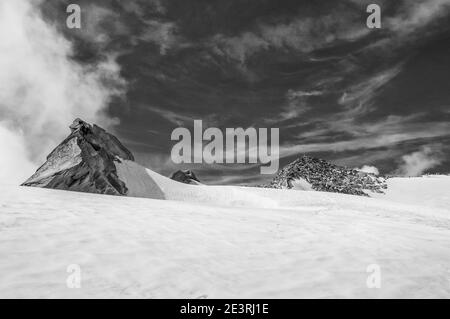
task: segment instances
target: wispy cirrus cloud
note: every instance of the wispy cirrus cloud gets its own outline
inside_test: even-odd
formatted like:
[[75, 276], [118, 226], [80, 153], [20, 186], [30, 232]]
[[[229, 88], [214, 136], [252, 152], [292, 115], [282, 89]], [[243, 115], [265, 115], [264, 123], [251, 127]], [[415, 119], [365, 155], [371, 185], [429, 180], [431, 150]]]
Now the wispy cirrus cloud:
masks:
[[[339, 127], [351, 132], [355, 134], [355, 138], [338, 141], [314, 143], [304, 143], [299, 142], [286, 144], [280, 147], [280, 154], [281, 158], [303, 153], [326, 152], [339, 152], [372, 149], [380, 147], [387, 147], [413, 140], [434, 138], [439, 137], [447, 137], [450, 135], [448, 129], [448, 123], [444, 122], [426, 123], [407, 123], [400, 116], [397, 120], [384, 123], [381, 121], [374, 124], [362, 125], [358, 128], [354, 125], [345, 125], [339, 124]], [[323, 130], [321, 133], [328, 137], [336, 133], [336, 131], [330, 130]], [[362, 132], [366, 134], [358, 134], [357, 128]]]
[[323, 92], [321, 91], [316, 90], [310, 91], [304, 91], [300, 90], [298, 91], [290, 89], [289, 91], [288, 89], [287, 95], [288, 99], [294, 99], [304, 97], [315, 96], [319, 96], [323, 94]]
[[418, 29], [424, 27], [437, 19], [442, 18], [449, 14], [450, 10], [450, 0], [423, 0], [421, 1], [407, 0], [402, 2], [402, 5], [398, 14], [392, 17], [388, 17], [386, 20], [386, 26], [392, 31], [404, 36], [408, 35], [414, 32]]
[[165, 55], [169, 49], [173, 48], [181, 42], [181, 39], [177, 35], [177, 27], [174, 22], [153, 20], [145, 20], [145, 29], [142, 34], [138, 35], [137, 39], [144, 42], [150, 42], [154, 43], [159, 46], [161, 55]]
[[[402, 64], [398, 64], [388, 69], [381, 71], [373, 75], [370, 74], [363, 79], [359, 79], [345, 88], [340, 89], [322, 90], [313, 89], [309, 91], [303, 90], [295, 90], [289, 89], [286, 94], [286, 98], [287, 102], [286, 106], [282, 107], [278, 117], [268, 120], [267, 123], [275, 123], [297, 118], [301, 117], [304, 113], [311, 109], [314, 104], [310, 99], [327, 95], [336, 95], [339, 91], [343, 91], [335, 104], [344, 106], [344, 110], [335, 111], [320, 115], [320, 119], [309, 118], [308, 122], [324, 122], [324, 124], [318, 133], [322, 134], [328, 130], [323, 127], [338, 126], [350, 128], [356, 127], [352, 123], [360, 116], [365, 114], [377, 106], [373, 104], [375, 99], [385, 86], [401, 72]], [[314, 135], [314, 132], [308, 132], [309, 136]], [[317, 87], [317, 84], [312, 83], [312, 87]], [[353, 69], [347, 72], [354, 73]]]
[[[171, 49], [188, 47], [189, 43], [185, 41], [178, 31], [178, 26], [176, 22], [166, 17], [167, 10], [162, 0], [132, 0], [117, 4], [117, 6], [113, 6], [107, 2], [92, 3], [91, 1], [81, 0], [79, 4], [82, 10], [82, 27], [75, 32], [71, 32], [71, 36], [78, 38], [83, 42], [91, 44], [93, 47], [101, 51], [107, 49], [112, 43], [116, 50], [123, 50], [122, 54], [125, 54], [141, 43], [154, 43], [159, 49], [159, 53], [163, 55], [167, 54]], [[134, 24], [130, 24], [130, 19], [134, 20]], [[122, 10], [117, 10], [119, 5]], [[52, 10], [57, 12], [58, 8]]]
[[[260, 126], [279, 127], [284, 154], [311, 152], [323, 152], [323, 157], [360, 167], [364, 164], [376, 165], [381, 170], [390, 172], [398, 166], [397, 160], [406, 153], [412, 153], [422, 145], [443, 139], [447, 131], [444, 105], [448, 99], [445, 90], [440, 89], [449, 79], [437, 69], [446, 69], [445, 32], [448, 28], [448, 1], [441, 0], [405, 1], [378, 0], [382, 10], [382, 30], [369, 30], [365, 24], [367, 14], [365, 7], [371, 0], [353, 0], [333, 2], [290, 1], [270, 0], [258, 2], [234, 0], [225, 1], [209, 0], [207, 5], [175, 0], [96, 1], [92, 6], [88, 0], [79, 0], [83, 10], [95, 7], [86, 21], [93, 21], [89, 29], [69, 32], [81, 40], [80, 52], [93, 43], [100, 55], [120, 48], [123, 75], [130, 80], [129, 102], [121, 138], [130, 141], [133, 151], [170, 153], [169, 132], [176, 126], [191, 127], [194, 119], [202, 119], [205, 126], [223, 127]], [[239, 177], [246, 180], [245, 169], [209, 171], [206, 167], [197, 167], [205, 178], [225, 183], [238, 183]], [[439, 87], [433, 88], [422, 82], [422, 73], [437, 74], [427, 77]], [[115, 105], [112, 110], [121, 117], [123, 105]], [[64, 21], [64, 10], [58, 9], [58, 21]], [[420, 92], [424, 99], [414, 99], [412, 92]], [[69, 0], [60, 0], [46, 3], [65, 3]], [[145, 134], [150, 127], [157, 134]], [[162, 164], [160, 170], [170, 173]], [[390, 159], [389, 165], [383, 162], [385, 158]]]
[[290, 21], [277, 23], [258, 23], [254, 29], [232, 36], [226, 36], [222, 34], [215, 35], [210, 41], [209, 44], [213, 49], [217, 53], [238, 61], [244, 64], [247, 58], [261, 51], [272, 49], [289, 49], [304, 53], [308, 53], [328, 46], [338, 41], [353, 41], [361, 38], [370, 32], [365, 26], [355, 22], [359, 17], [349, 12], [340, 12], [340, 14], [332, 14], [321, 17], [298, 17], [294, 18]]
[[[364, 47], [361, 51], [366, 53], [369, 52], [373, 53], [378, 52], [383, 55], [392, 55], [406, 45], [426, 40], [432, 30], [439, 31], [439, 20], [445, 20], [450, 13], [450, 0], [425, 0], [421, 1], [409, 0], [398, 1], [398, 6], [394, 14], [382, 17], [382, 29], [387, 31], [384, 36]], [[381, 7], [386, 8], [388, 4]]]
[[81, 5], [82, 13], [82, 27], [74, 32], [72, 32], [72, 35], [79, 38], [83, 41], [91, 44], [95, 46], [99, 49], [104, 49], [114, 39], [119, 36], [125, 36], [130, 35], [131, 31], [125, 22], [121, 18], [119, 14], [112, 9], [106, 6], [102, 6], [94, 3], [84, 3]]
[[401, 72], [401, 64], [398, 65], [370, 76], [362, 82], [354, 84], [345, 90], [338, 102], [346, 108], [350, 112], [346, 112], [346, 117], [364, 113], [373, 106], [372, 102], [381, 89], [385, 86]]
[[137, 17], [142, 18], [148, 13], [152, 13], [159, 14], [163, 15], [167, 13], [167, 9], [165, 5], [166, 0], [131, 0], [127, 1], [119, 2], [126, 12], [134, 13]]
[[183, 126], [188, 123], [192, 124], [195, 118], [193, 116], [181, 114], [182, 113], [178, 113], [166, 108], [163, 108], [152, 106], [148, 107], [147, 108], [147, 109], [156, 114], [157, 114], [168, 121], [172, 124], [179, 126]]
[[297, 118], [312, 108], [308, 104], [308, 98], [313, 97], [321, 96], [324, 92], [316, 90], [309, 91], [295, 90], [289, 89], [287, 93], [286, 92], [287, 105], [283, 107], [278, 117], [271, 119], [267, 120], [266, 123], [277, 123]]

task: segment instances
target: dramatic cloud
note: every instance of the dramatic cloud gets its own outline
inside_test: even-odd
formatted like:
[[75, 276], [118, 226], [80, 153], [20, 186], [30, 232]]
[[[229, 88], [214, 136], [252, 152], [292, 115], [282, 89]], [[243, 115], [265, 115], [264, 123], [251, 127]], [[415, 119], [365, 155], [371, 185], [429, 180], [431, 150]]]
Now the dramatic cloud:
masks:
[[260, 37], [250, 32], [246, 32], [236, 37], [227, 37], [221, 34], [215, 36], [212, 40], [212, 46], [214, 51], [219, 54], [229, 57], [238, 61], [242, 63], [245, 63], [246, 58], [261, 50], [269, 48], [269, 43]]
[[[67, 126], [75, 116], [107, 126], [114, 122], [111, 117], [122, 120], [115, 133], [134, 154], [164, 159], [154, 161], [151, 168], [169, 175], [176, 168], [166, 162], [171, 150], [170, 131], [177, 126], [191, 127], [194, 119], [202, 119], [205, 127], [280, 127], [281, 157], [288, 157], [308, 153], [350, 167], [360, 167], [364, 164], [374, 165], [384, 173], [396, 172], [402, 155], [416, 152], [422, 145], [449, 144], [448, 109], [449, 94], [444, 85], [449, 82], [448, 40], [450, 0], [378, 0], [382, 10], [382, 29], [368, 29], [366, 25], [368, 0], [352, 0], [333, 2], [289, 1], [267, 0], [259, 2], [234, 0], [224, 1], [139, 0], [119, 1], [101, 0], [97, 1], [79, 0], [82, 11], [82, 30], [68, 30], [65, 25], [67, 0], [44, 1], [22, 0], [0, 1], [0, 129], [0, 141], [5, 152], [1, 161], [13, 172], [18, 170], [13, 164], [25, 168], [38, 165], [47, 153], [68, 133]], [[254, 179], [258, 168], [246, 170], [246, 166], [231, 169], [200, 164], [191, 168], [200, 173], [203, 180], [213, 183], [237, 183]], [[119, 72], [127, 81], [126, 99], [120, 101], [110, 97], [122, 92]], [[449, 149], [443, 147], [442, 171], [449, 169]], [[36, 9], [39, 4], [45, 21]], [[28, 159], [27, 163], [19, 163], [19, 159]]]
[[12, 184], [17, 185], [26, 180], [31, 174], [36, 167], [29, 161], [26, 146], [26, 140], [21, 132], [15, 132], [4, 127], [3, 126], [4, 122], [0, 122], [0, 146], [2, 150], [0, 158], [0, 179], [3, 184]]
[[44, 21], [37, 6], [42, 2], [29, 0], [0, 1], [0, 127], [2, 156], [0, 158], [0, 179], [17, 182], [21, 175], [31, 173], [30, 168], [43, 161], [48, 152], [68, 134], [68, 125], [77, 117], [100, 124], [107, 127], [115, 122], [110, 118], [103, 113], [113, 95], [120, 94], [124, 83], [119, 74], [119, 67], [112, 56], [107, 56], [100, 62], [94, 65], [81, 65], [71, 58], [73, 51], [71, 44], [51, 25]]
[[83, 4], [82, 7], [83, 16], [82, 21], [82, 27], [76, 34], [82, 37], [86, 41], [94, 44], [101, 48], [105, 47], [115, 36], [126, 35], [130, 33], [127, 26], [122, 22], [119, 15], [112, 10], [106, 7], [96, 5], [91, 3], [89, 4]]
[[410, 154], [402, 156], [402, 165], [398, 168], [397, 173], [406, 176], [419, 176], [424, 173], [428, 170], [442, 163], [443, 159], [440, 151], [428, 146], [424, 146], [421, 150]]
[[[373, 149], [380, 147], [394, 146], [400, 143], [420, 139], [425, 139], [448, 136], [448, 123], [425, 123], [427, 124], [413, 123], [409, 124], [400, 122], [398, 126], [393, 126], [393, 122], [384, 124], [381, 122], [373, 125], [361, 126], [360, 129], [365, 132], [361, 137], [345, 140], [333, 142], [313, 143], [301, 143], [285, 144], [280, 147], [280, 154], [281, 158], [303, 153], [324, 152], [337, 152]], [[353, 127], [357, 133], [356, 128], [349, 123], [348, 130], [351, 131]], [[324, 132], [330, 134], [329, 130]], [[344, 123], [339, 124], [344, 126]]]
[[396, 76], [400, 73], [401, 69], [400, 64], [394, 67], [376, 74], [361, 83], [356, 84], [348, 89], [341, 97], [339, 100], [339, 104], [343, 105], [352, 112], [350, 112], [353, 116], [365, 112], [372, 106], [371, 102], [379, 91]]
[[139, 36], [139, 40], [146, 42], [150, 42], [154, 43], [159, 46], [161, 55], [165, 55], [168, 50], [179, 44], [181, 40], [177, 38], [176, 33], [177, 29], [175, 23], [171, 22], [163, 22], [155, 20], [145, 20], [146, 30], [143, 34]]
[[292, 119], [297, 118], [302, 114], [310, 109], [306, 100], [310, 97], [319, 96], [323, 94], [323, 92], [315, 90], [313, 91], [300, 91], [288, 90], [286, 96], [287, 100], [287, 104], [277, 118], [266, 121], [268, 123], [273, 123]]
[[191, 116], [188, 116], [175, 112], [165, 109], [152, 106], [151, 106], [147, 108], [165, 119], [169, 122], [177, 126], [182, 126], [186, 124], [187, 123], [192, 124], [195, 118]]
[[410, 0], [403, 2], [401, 13], [394, 17], [387, 18], [387, 24], [388, 28], [403, 35], [409, 34], [413, 32], [417, 29], [425, 26], [436, 19], [444, 17], [450, 12], [450, 0], [425, 0], [420, 1]]
[[258, 24], [254, 32], [247, 31], [235, 36], [225, 36], [221, 34], [217, 35], [212, 39], [211, 44], [217, 53], [225, 55], [242, 63], [249, 57], [258, 52], [272, 48], [277, 49], [284, 48], [306, 53], [328, 46], [335, 42], [340, 40], [353, 41], [362, 37], [369, 33], [369, 29], [360, 23], [354, 23], [356, 19], [360, 19], [358, 15], [353, 15], [348, 12], [341, 12], [338, 14], [332, 14], [321, 17], [298, 17], [289, 22], [276, 24], [262, 23]]
[[323, 92], [315, 90], [313, 91], [299, 91], [289, 90], [287, 94], [287, 96], [289, 99], [293, 99], [302, 97], [315, 96], [319, 96], [323, 94]]
[[147, 10], [153, 12], [161, 14], [165, 14], [167, 12], [166, 8], [163, 3], [165, 1], [161, 0], [132, 0], [128, 1], [125, 1], [120, 3], [125, 10], [125, 11], [134, 13], [135, 14], [139, 17], [141, 18]]

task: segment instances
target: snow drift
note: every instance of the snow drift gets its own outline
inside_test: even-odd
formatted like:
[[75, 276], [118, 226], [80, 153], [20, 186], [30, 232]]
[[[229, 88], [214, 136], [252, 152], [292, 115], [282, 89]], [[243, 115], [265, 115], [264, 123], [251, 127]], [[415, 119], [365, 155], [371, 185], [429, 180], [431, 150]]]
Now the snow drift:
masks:
[[[36, 188], [0, 186], [0, 273], [0, 298], [7, 298], [242, 298], [450, 298], [449, 268], [450, 262], [450, 223], [448, 202], [434, 201], [435, 207], [406, 205], [385, 200], [325, 192], [227, 187], [212, 187], [182, 184], [153, 174], [154, 180], [168, 200], [113, 196]], [[81, 289], [71, 289], [66, 284], [69, 265], [77, 265], [81, 271]], [[379, 265], [381, 272], [381, 288], [368, 289], [369, 265]], [[441, 179], [442, 185], [450, 186], [449, 177]], [[181, 203], [169, 199], [186, 200]], [[234, 204], [247, 207], [230, 207]]]

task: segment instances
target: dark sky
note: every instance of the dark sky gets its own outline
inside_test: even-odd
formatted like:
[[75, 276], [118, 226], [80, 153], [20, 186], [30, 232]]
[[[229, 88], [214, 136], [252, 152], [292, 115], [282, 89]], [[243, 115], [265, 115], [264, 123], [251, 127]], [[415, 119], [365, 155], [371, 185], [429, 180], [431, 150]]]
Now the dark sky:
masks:
[[[112, 102], [107, 112], [121, 121], [114, 129], [116, 134], [135, 155], [140, 163], [166, 175], [179, 168], [193, 168], [202, 182], [220, 184], [237, 184], [258, 183], [272, 177], [261, 175], [256, 165], [174, 165], [169, 158], [173, 144], [169, 136], [176, 127], [192, 127], [194, 119], [203, 119], [204, 126], [225, 127], [274, 127], [280, 129], [281, 166], [305, 153], [350, 167], [375, 166], [384, 174], [406, 174], [408, 166], [427, 172], [448, 172], [450, 168], [450, 0], [384, 1], [214, 0], [166, 0], [84, 1], [76, 1], [82, 8], [82, 29], [65, 29], [65, 6], [74, 1], [45, 1], [42, 6], [44, 14], [75, 44], [75, 59], [86, 64], [113, 55], [121, 66], [121, 75], [126, 81], [126, 93]], [[380, 4], [382, 12], [382, 29], [369, 29], [366, 25], [368, 3]]]

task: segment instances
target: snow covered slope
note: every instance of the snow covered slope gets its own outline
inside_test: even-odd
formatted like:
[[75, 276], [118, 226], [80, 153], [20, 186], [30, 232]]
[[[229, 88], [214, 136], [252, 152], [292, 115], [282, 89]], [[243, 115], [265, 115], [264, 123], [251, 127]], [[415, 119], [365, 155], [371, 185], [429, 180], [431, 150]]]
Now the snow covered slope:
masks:
[[421, 177], [401, 177], [391, 178], [387, 180], [388, 187], [384, 194], [373, 194], [370, 196], [374, 197], [407, 204], [436, 207], [446, 209], [450, 209], [450, 176], [444, 175], [426, 175]]
[[[450, 297], [450, 213], [448, 208], [404, 205], [390, 201], [339, 194], [305, 191], [226, 187], [193, 186], [174, 182], [148, 170], [155, 184], [142, 184], [161, 191], [167, 200], [101, 195], [36, 188], [0, 186], [0, 297], [105, 297], [182, 298], [355, 297], [360, 298], [399, 297]], [[67, 267], [74, 264], [81, 266], [81, 289], [67, 288]], [[366, 284], [369, 275], [367, 267], [375, 263], [381, 268], [381, 289], [369, 289]], [[170, 199], [187, 200], [183, 203]]]
[[[141, 166], [133, 161], [121, 160], [116, 164], [119, 178], [129, 187], [129, 196], [207, 203], [222, 206], [231, 206], [273, 208], [306, 204], [304, 199], [309, 197], [309, 191], [314, 191], [306, 181], [300, 178], [293, 181], [294, 191], [307, 191], [307, 194], [298, 192], [292, 193], [288, 190], [281, 190], [251, 187], [225, 186], [190, 185], [177, 182]], [[450, 176], [430, 176], [414, 178], [391, 178], [387, 180], [388, 187], [384, 194], [376, 193], [370, 193], [370, 197], [411, 205], [416, 205], [446, 209], [450, 209]], [[331, 199], [336, 198], [335, 192], [321, 195]]]
[[[228, 186], [219, 186], [191, 185], [178, 182], [143, 167], [132, 161], [125, 160], [121, 160], [114, 165], [116, 165], [118, 176], [127, 186], [129, 190], [129, 196], [134, 196], [158, 199], [162, 198], [172, 200], [207, 203], [219, 206], [263, 207], [278, 207], [277, 203], [264, 195], [259, 189], [251, 188]], [[140, 185], [153, 185], [143, 187]]]

